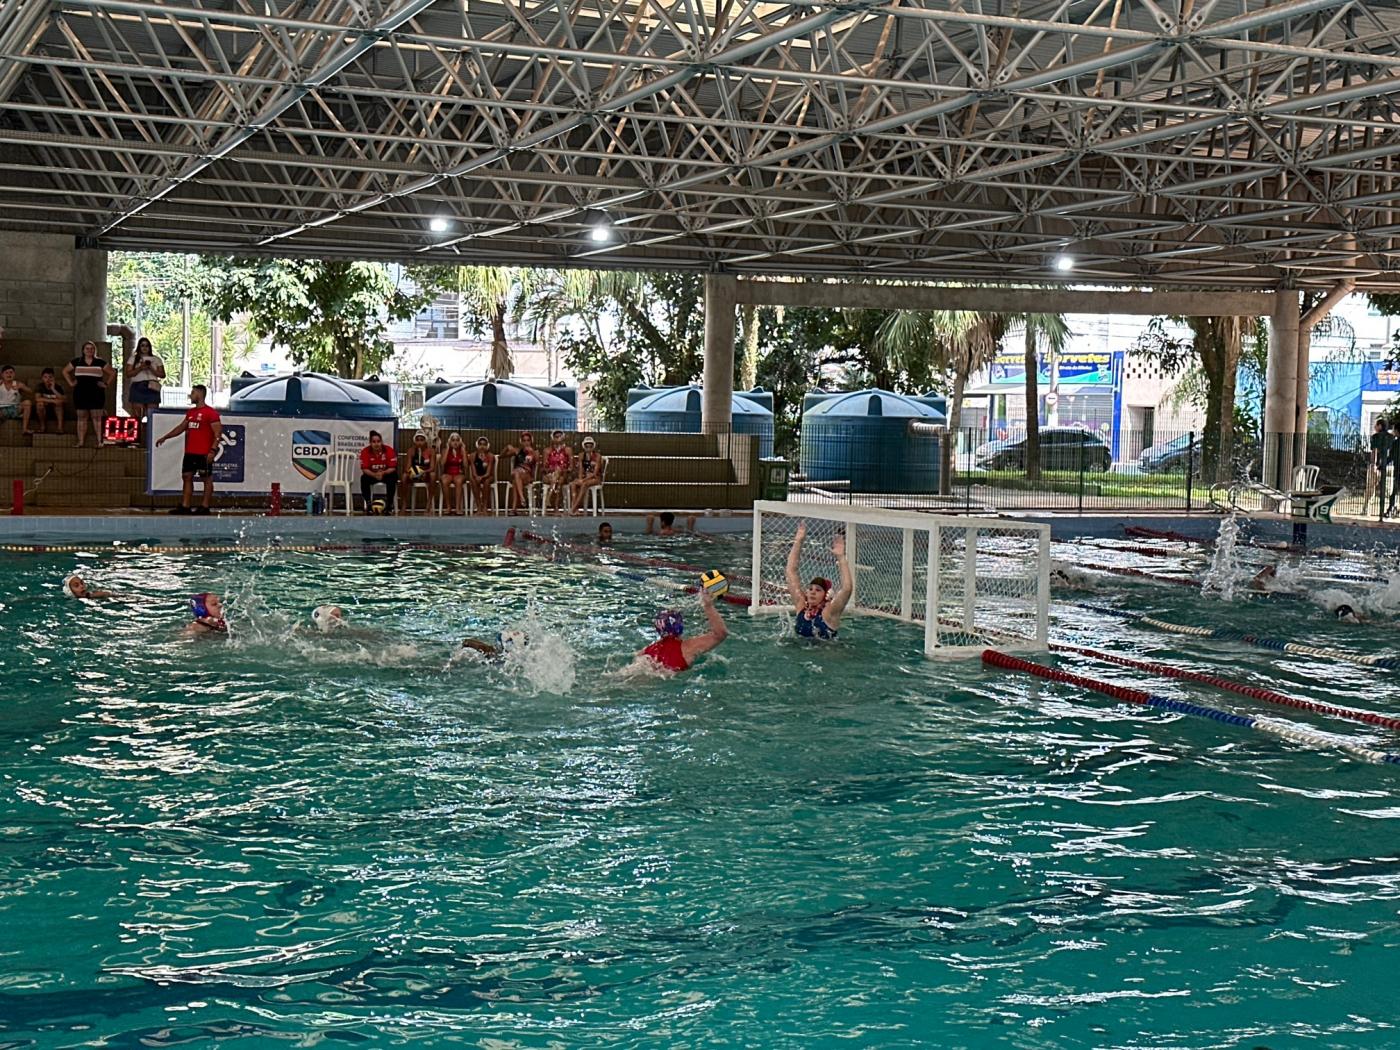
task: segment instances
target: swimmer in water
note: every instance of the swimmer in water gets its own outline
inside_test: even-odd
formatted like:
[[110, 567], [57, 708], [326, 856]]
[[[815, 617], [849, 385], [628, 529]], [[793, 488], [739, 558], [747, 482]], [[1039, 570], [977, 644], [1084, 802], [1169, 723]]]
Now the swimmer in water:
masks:
[[461, 644], [461, 649], [475, 652], [488, 660], [500, 660], [518, 648], [523, 650], [528, 644], [528, 638], [523, 630], [507, 630], [498, 634], [494, 645], [481, 639], [473, 637], [465, 638]]
[[312, 613], [312, 622], [320, 631], [328, 633], [336, 629], [344, 627], [348, 624], [342, 607], [332, 605], [322, 605], [315, 608]]
[[223, 614], [222, 601], [219, 595], [209, 592], [202, 592], [191, 597], [190, 603], [192, 620], [184, 629], [183, 633], [189, 636], [198, 636], [227, 633], [228, 628]]
[[1276, 589], [1277, 583], [1277, 565], [1268, 565], [1258, 571], [1252, 579], [1249, 586], [1250, 590], [1260, 592], [1266, 592]]
[[696, 518], [695, 514], [688, 516], [684, 528], [679, 529], [675, 527], [676, 514], [668, 511], [657, 514], [648, 514], [646, 520], [645, 534], [669, 538], [682, 535], [698, 535], [695, 530]]
[[706, 633], [690, 638], [683, 638], [683, 616], [678, 610], [663, 610], [657, 614], [654, 623], [659, 638], [635, 655], [632, 667], [649, 666], [678, 673], [692, 667], [696, 657], [719, 646], [728, 636], [727, 628], [710, 595], [702, 591], [699, 596], [701, 605], [708, 621], [709, 629]]
[[850, 568], [846, 558], [844, 535], [838, 534], [833, 543], [832, 552], [836, 560], [840, 576], [840, 584], [833, 590], [831, 581], [823, 577], [814, 577], [804, 590], [798, 571], [802, 545], [806, 534], [806, 526], [804, 522], [799, 525], [786, 565], [786, 578], [795, 613], [795, 632], [800, 637], [833, 642], [837, 637], [841, 618], [852, 593]]
[[74, 574], [67, 577], [63, 582], [62, 587], [66, 596], [77, 599], [103, 599], [117, 597], [113, 592], [100, 590], [90, 590], [80, 576]]
[[1333, 614], [1339, 622], [1356, 625], [1363, 624], [1367, 622], [1366, 618], [1356, 611], [1352, 605], [1346, 603], [1342, 603], [1335, 607]]
[[613, 538], [613, 526], [607, 522], [603, 522], [598, 526], [597, 543], [600, 546], [611, 545]]

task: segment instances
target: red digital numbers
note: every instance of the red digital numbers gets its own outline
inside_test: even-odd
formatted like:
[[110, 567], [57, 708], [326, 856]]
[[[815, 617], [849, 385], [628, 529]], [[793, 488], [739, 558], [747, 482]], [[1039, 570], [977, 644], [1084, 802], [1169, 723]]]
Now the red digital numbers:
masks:
[[136, 417], [106, 416], [104, 427], [104, 440], [109, 443], [120, 444], [135, 444], [139, 438], [139, 421]]

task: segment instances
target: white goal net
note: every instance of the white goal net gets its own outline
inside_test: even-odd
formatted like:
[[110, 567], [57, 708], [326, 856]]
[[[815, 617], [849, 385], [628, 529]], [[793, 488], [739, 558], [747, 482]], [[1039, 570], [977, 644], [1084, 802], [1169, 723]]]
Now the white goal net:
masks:
[[851, 506], [761, 501], [754, 504], [752, 614], [793, 613], [793, 604], [786, 581], [786, 564], [800, 524], [807, 526], [797, 572], [804, 584], [817, 575], [837, 580], [838, 572], [832, 544], [843, 534], [854, 585], [847, 613], [880, 616], [922, 626], [928, 656], [966, 656], [988, 647], [1042, 650], [1048, 648], [1049, 526], [985, 517], [949, 516]]

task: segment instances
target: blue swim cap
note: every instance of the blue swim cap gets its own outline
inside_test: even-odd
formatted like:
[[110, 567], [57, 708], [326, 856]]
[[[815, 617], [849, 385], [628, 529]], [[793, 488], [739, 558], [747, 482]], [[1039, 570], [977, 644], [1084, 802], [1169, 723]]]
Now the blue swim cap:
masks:
[[658, 613], [654, 621], [654, 625], [658, 634], [662, 636], [672, 635], [679, 636], [683, 633], [683, 617], [679, 611], [667, 609]]
[[207, 605], [208, 592], [202, 592], [191, 597], [191, 608], [194, 619], [203, 619], [210, 616]]

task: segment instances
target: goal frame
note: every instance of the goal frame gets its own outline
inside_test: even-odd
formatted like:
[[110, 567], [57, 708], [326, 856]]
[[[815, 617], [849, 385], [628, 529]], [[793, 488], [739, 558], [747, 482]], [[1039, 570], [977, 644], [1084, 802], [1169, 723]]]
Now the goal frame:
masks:
[[[781, 501], [754, 501], [751, 570], [755, 594], [749, 610], [751, 616], [791, 613], [790, 603], [764, 604], [761, 598], [763, 563], [763, 514], [789, 518], [823, 520], [846, 526], [846, 552], [852, 575], [852, 595], [846, 614], [878, 617], [919, 625], [914, 613], [916, 600], [922, 605], [925, 656], [939, 658], [973, 656], [989, 646], [1016, 651], [1035, 652], [1049, 650], [1050, 525], [998, 517], [938, 514], [847, 505], [797, 503]], [[925, 571], [924, 595], [915, 597], [915, 534], [927, 534], [926, 552], [941, 551], [944, 530], [967, 536], [983, 529], [1023, 533], [1034, 541], [1038, 559], [1035, 572], [1035, 638], [1020, 635], [995, 637], [989, 633], [984, 644], [954, 645], [939, 641], [940, 571]], [[898, 529], [901, 533], [900, 612], [859, 607], [860, 580], [857, 532], [853, 524]], [[977, 577], [977, 543], [965, 543], [962, 557], [964, 624], [973, 621]]]

